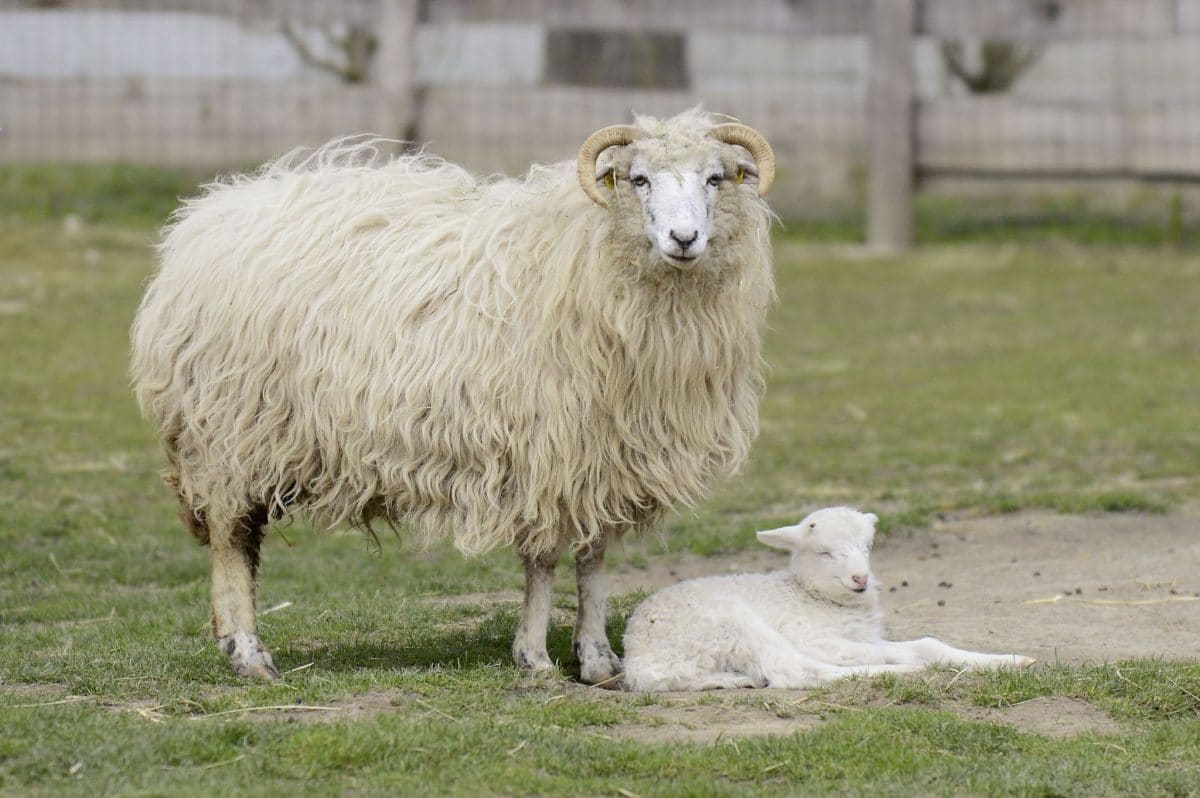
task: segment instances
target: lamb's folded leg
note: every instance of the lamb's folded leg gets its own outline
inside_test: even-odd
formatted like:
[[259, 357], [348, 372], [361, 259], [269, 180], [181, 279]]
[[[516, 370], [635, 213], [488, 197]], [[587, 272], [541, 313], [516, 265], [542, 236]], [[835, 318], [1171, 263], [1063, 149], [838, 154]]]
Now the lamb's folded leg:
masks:
[[730, 653], [730, 670], [748, 674], [754, 682], [771, 688], [794, 689], [805, 689], [848, 676], [906, 672], [918, 668], [902, 665], [867, 665], [845, 666], [814, 657], [760, 619], [743, 619], [730, 624], [731, 633], [738, 637]]
[[882, 644], [906, 655], [910, 660], [925, 664], [941, 664], [976, 668], [1027, 667], [1036, 661], [1031, 658], [1015, 654], [991, 654], [968, 651], [956, 648], [934, 638], [928, 637], [910, 641], [889, 641]]
[[560, 555], [560, 549], [547, 554], [532, 556], [521, 554], [526, 576], [525, 594], [520, 621], [511, 650], [515, 661], [519, 668], [540, 671], [553, 669], [555, 665], [548, 655], [546, 643], [548, 626], [550, 617], [554, 571]]
[[581, 681], [590, 684], [609, 682], [621, 671], [621, 661], [612, 651], [606, 632], [606, 616], [608, 592], [604, 569], [605, 543], [601, 541], [594, 544], [587, 550], [579, 552], [575, 555], [578, 596], [577, 619], [573, 635], [573, 652], [579, 663]]
[[799, 654], [785, 667], [766, 672], [767, 686], [789, 689], [804, 689], [816, 686], [824, 683], [854, 676], [874, 676], [886, 674], [902, 674], [915, 672], [922, 669], [921, 665], [899, 664], [833, 665]]
[[212, 626], [217, 645], [240, 676], [273, 679], [280, 677], [271, 656], [256, 634], [255, 594], [260, 547], [267, 518], [266, 508], [258, 507], [232, 522], [222, 522], [209, 518], [206, 523], [212, 561]]
[[925, 662], [904, 644], [897, 644], [887, 641], [864, 642], [848, 640], [841, 638], [816, 638], [808, 641], [807, 649], [821, 652], [821, 660], [839, 666], [855, 667], [873, 665], [920, 665]]

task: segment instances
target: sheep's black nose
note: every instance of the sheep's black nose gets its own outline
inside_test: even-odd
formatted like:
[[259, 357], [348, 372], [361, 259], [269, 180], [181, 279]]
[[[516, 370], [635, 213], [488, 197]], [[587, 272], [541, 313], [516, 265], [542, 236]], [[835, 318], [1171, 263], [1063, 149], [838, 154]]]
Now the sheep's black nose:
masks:
[[673, 229], [670, 232], [670, 237], [679, 245], [682, 250], [685, 250], [698, 239], [698, 230], [690, 231], [690, 237], [686, 237]]

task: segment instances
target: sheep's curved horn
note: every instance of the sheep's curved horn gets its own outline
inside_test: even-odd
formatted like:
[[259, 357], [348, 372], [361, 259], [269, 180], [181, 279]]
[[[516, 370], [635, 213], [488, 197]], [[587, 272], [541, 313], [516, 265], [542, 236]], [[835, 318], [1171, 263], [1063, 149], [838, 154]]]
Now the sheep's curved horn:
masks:
[[597, 187], [595, 170], [598, 157], [606, 149], [613, 146], [625, 145], [648, 136], [642, 129], [628, 125], [615, 125], [600, 129], [589, 136], [581, 147], [577, 159], [577, 176], [584, 193], [597, 204], [606, 208], [609, 203]]
[[758, 194], [763, 197], [770, 188], [775, 176], [775, 158], [772, 148], [762, 135], [750, 127], [735, 123], [723, 123], [712, 128], [710, 135], [718, 140], [728, 144], [744, 146], [755, 160], [759, 173]]

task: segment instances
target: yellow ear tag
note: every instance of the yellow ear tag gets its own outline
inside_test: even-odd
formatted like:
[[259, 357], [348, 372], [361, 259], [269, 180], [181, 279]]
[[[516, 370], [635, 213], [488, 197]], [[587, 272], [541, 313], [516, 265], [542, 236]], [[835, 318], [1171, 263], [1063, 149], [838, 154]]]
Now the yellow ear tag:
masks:
[[616, 182], [615, 171], [610, 171], [604, 175], [604, 182], [605, 186], [609, 189], [615, 189]]
[[745, 173], [744, 168], [739, 167], [736, 174], [735, 179], [736, 183], [740, 184], [744, 181]]

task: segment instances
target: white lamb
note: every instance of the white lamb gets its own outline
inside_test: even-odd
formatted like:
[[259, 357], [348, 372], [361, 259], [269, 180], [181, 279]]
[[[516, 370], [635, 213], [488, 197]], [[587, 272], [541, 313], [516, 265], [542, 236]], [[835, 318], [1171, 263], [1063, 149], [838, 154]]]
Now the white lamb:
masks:
[[1035, 660], [1015, 654], [996, 655], [964, 651], [929, 637], [907, 642], [885, 641], [878, 587], [870, 569], [869, 558], [877, 516], [844, 507], [817, 510], [795, 525], [758, 533], [758, 539], [767, 545], [791, 552], [790, 567], [773, 573], [700, 578], [673, 585], [652, 595], [636, 608], [628, 623], [625, 638], [625, 688], [635, 691], [690, 690], [743, 687], [806, 688], [850, 675], [912, 672], [932, 663], [975, 668], [1026, 667]]

